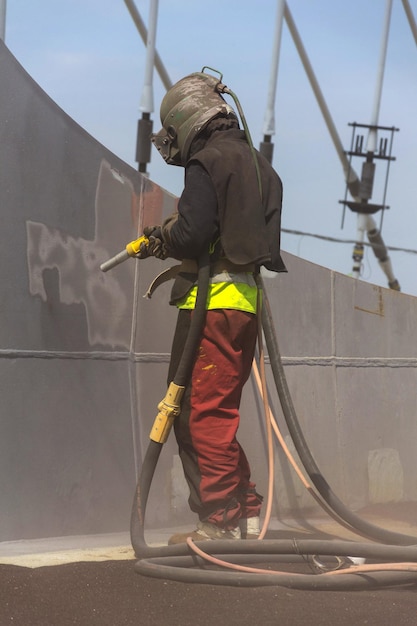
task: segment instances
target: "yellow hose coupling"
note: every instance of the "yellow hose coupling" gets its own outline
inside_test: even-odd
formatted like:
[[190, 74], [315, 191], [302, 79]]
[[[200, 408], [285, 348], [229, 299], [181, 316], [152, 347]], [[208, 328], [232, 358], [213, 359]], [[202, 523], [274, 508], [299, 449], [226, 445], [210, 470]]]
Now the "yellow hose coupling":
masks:
[[180, 412], [180, 404], [185, 387], [177, 385], [172, 381], [169, 386], [165, 397], [158, 405], [158, 413], [155, 419], [150, 435], [150, 439], [154, 441], [162, 444], [166, 442], [170, 433], [175, 418]]
[[142, 243], [148, 244], [149, 242], [148, 238], [144, 235], [142, 235], [142, 236], [126, 245], [126, 250], [130, 257], [132, 257], [139, 253]]

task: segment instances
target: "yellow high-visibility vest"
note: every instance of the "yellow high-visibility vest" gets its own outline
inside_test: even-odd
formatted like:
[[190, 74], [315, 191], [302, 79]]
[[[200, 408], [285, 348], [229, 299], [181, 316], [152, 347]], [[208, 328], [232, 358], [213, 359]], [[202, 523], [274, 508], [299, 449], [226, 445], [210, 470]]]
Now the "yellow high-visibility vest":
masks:
[[[248, 273], [230, 274], [227, 272], [223, 272], [212, 277], [209, 285], [207, 301], [207, 310], [220, 309], [229, 309], [245, 311], [256, 315], [257, 307], [257, 289], [255, 281], [252, 274]], [[175, 305], [180, 309], [194, 309], [197, 295], [198, 286], [193, 286], [186, 296]]]

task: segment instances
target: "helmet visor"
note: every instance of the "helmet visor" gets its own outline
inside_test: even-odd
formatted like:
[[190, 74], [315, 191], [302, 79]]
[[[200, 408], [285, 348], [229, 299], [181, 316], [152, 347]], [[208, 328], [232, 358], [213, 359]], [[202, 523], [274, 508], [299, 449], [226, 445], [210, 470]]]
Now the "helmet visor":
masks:
[[163, 128], [157, 133], [151, 135], [151, 140], [165, 161], [169, 164], [180, 166], [182, 165], [181, 157], [177, 142], [176, 131], [171, 125], [168, 129]]

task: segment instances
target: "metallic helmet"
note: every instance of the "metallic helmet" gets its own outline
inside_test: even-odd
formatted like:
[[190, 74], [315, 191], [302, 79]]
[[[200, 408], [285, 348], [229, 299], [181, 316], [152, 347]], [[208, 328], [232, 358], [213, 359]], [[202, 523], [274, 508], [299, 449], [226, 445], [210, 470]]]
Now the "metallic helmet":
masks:
[[167, 92], [162, 101], [160, 109], [160, 115], [163, 128], [157, 133], [151, 136], [152, 141], [166, 162], [175, 165], [185, 165], [189, 157], [191, 143], [198, 133], [213, 119], [220, 116], [232, 116], [237, 118], [233, 108], [227, 104], [217, 89], [222, 82], [212, 75], [202, 72], [192, 74], [180, 80]]

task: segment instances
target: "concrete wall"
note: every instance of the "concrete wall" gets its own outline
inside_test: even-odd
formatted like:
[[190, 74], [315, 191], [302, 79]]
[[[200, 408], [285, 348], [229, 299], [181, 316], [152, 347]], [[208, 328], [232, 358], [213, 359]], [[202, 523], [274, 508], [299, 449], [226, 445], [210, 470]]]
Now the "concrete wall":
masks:
[[[158, 403], [165, 395], [168, 360], [176, 313], [167, 303], [170, 285], [163, 285], [150, 301], [142, 298], [151, 279], [167, 265], [154, 259], [138, 262], [131, 260], [103, 275], [98, 265], [119, 251], [149, 223], [155, 223], [175, 209], [175, 198], [122, 162], [79, 127], [39, 89], [0, 41], [0, 204], [2, 217], [0, 279], [0, 500], [0, 541], [29, 538], [122, 531], [128, 529], [133, 491]], [[417, 354], [417, 299], [345, 277], [286, 254], [289, 274], [265, 280], [273, 310], [285, 369], [294, 404], [316, 462], [338, 496], [352, 509], [373, 502], [417, 500], [415, 469]], [[172, 436], [162, 451], [150, 497], [147, 519], [150, 526], [168, 526], [193, 520], [186, 503], [187, 493]], [[243, 394], [241, 440], [247, 451], [260, 492], [265, 492], [267, 479], [265, 431], [259, 397], [254, 380], [250, 380]], [[274, 516], [307, 515], [316, 508], [277, 447]], [[270, 383], [272, 407], [291, 448], [275, 391]]]

